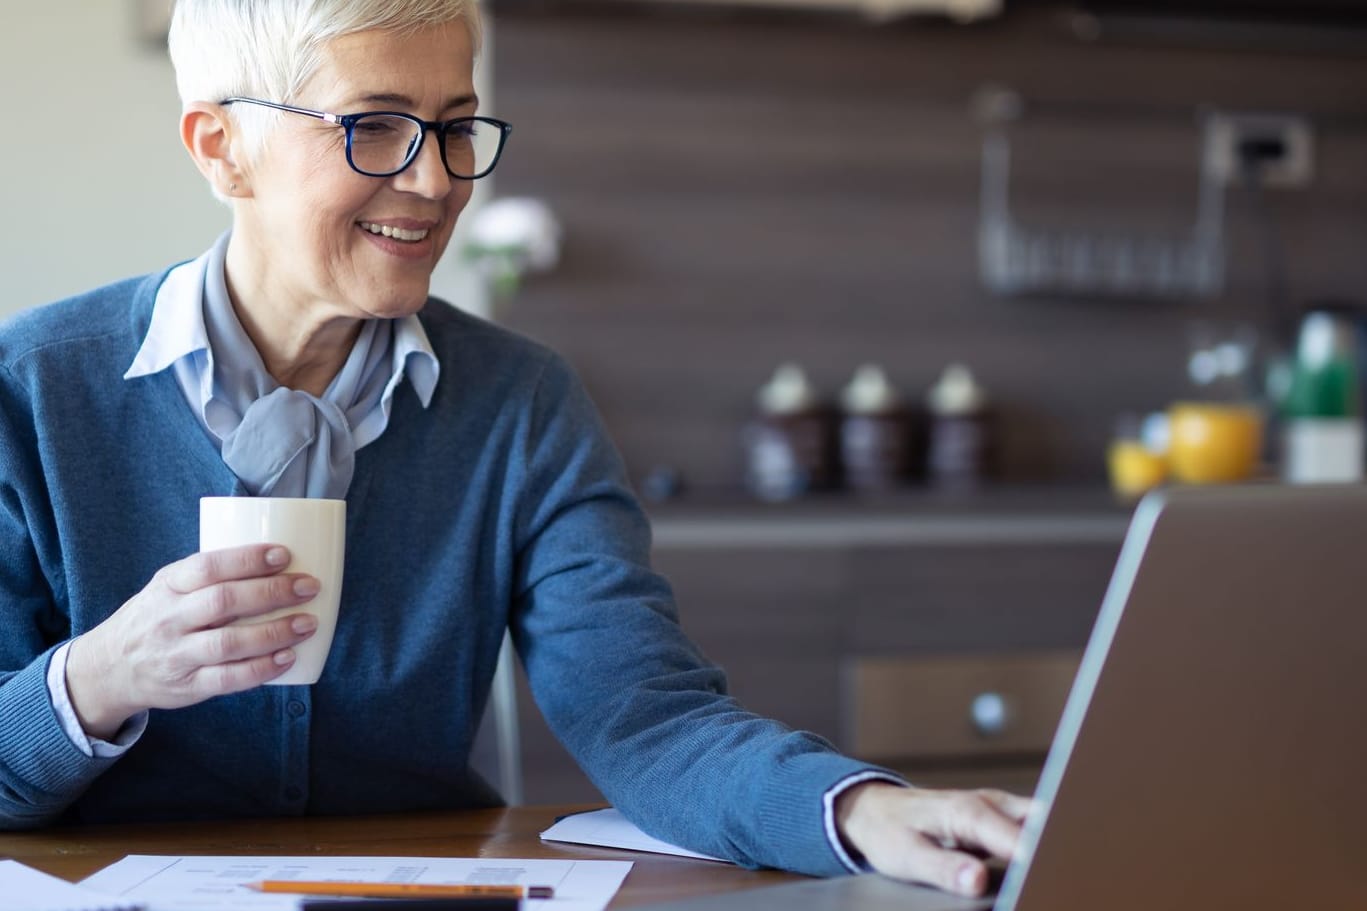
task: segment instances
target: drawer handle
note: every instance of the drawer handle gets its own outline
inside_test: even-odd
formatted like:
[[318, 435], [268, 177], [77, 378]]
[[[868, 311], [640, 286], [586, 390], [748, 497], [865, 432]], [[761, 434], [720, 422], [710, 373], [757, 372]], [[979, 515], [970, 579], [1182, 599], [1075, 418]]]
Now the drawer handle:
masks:
[[973, 726], [979, 735], [990, 738], [999, 736], [1006, 732], [1011, 720], [1008, 702], [1000, 693], [993, 691], [986, 691], [975, 696], [971, 702], [970, 715]]

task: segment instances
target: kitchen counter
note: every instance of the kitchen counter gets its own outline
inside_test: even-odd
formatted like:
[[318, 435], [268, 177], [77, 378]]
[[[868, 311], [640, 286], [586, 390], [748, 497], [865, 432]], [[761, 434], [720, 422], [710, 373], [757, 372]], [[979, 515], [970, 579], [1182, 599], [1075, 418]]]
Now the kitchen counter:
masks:
[[1095, 486], [1012, 485], [963, 490], [910, 489], [876, 495], [841, 493], [816, 494], [791, 502], [771, 503], [739, 497], [687, 497], [648, 506], [655, 535], [655, 549], [862, 547], [1004, 543], [1115, 543], [1122, 542], [1133, 507], [1117, 500], [1107, 488]]

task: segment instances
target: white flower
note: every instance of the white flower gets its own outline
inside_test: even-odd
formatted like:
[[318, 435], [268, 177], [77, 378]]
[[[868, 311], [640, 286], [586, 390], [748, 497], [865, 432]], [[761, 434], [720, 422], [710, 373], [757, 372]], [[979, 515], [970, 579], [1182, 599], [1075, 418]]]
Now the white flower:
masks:
[[560, 224], [546, 204], [538, 199], [526, 197], [509, 197], [492, 201], [473, 214], [466, 244], [466, 254], [478, 260], [489, 258], [500, 261], [496, 267], [501, 271], [511, 268], [520, 276], [525, 271], [547, 271], [558, 263], [562, 234]]

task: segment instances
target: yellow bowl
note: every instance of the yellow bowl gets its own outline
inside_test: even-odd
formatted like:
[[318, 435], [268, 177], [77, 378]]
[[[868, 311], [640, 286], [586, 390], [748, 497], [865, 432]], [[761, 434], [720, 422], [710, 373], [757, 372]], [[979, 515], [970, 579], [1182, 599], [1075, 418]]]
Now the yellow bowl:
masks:
[[1175, 480], [1191, 484], [1234, 482], [1247, 479], [1255, 473], [1261, 455], [1263, 435], [1263, 420], [1261, 412], [1256, 406], [1245, 404], [1202, 402], [1178, 402], [1169, 409], [1170, 433], [1168, 463]]

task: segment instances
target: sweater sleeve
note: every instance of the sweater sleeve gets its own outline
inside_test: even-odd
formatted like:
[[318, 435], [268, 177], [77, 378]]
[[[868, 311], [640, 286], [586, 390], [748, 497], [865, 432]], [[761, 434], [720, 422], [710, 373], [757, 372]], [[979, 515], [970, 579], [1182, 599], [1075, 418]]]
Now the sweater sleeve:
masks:
[[512, 630], [534, 695], [550, 726], [604, 795], [640, 828], [664, 840], [753, 867], [770, 866], [821, 876], [847, 872], [828, 835], [822, 797], [841, 780], [872, 767], [838, 754], [827, 741], [746, 712], [727, 693], [723, 671], [708, 662], [682, 632], [667, 582], [649, 569], [649, 524], [629, 489], [621, 463], [582, 387], [562, 363], [553, 359], [540, 379], [524, 451], [512, 460], [521, 467], [518, 577]]
[[69, 636], [69, 624], [60, 611], [41, 566], [34, 531], [34, 517], [48, 510], [45, 488], [33, 453], [36, 448], [31, 430], [14, 417], [23, 410], [17, 404], [10, 375], [0, 376], [0, 829], [32, 828], [54, 821], [114, 760], [85, 756], [62, 730], [46, 681], [48, 665], [57, 646]]

